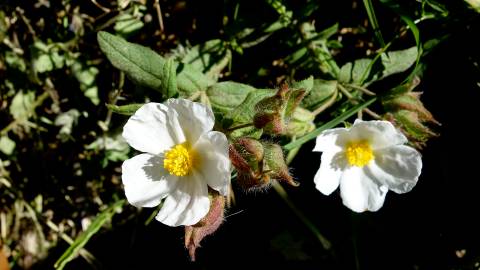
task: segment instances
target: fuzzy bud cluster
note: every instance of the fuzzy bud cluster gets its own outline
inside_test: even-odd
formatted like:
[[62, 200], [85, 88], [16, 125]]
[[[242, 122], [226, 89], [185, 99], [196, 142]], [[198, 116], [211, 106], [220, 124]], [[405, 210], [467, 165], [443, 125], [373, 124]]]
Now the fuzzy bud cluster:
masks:
[[255, 107], [256, 113], [253, 120], [254, 126], [259, 129], [263, 129], [263, 133], [270, 135], [283, 135], [287, 134], [288, 123], [295, 109], [304, 97], [306, 93], [304, 89], [290, 89], [287, 84], [283, 84], [278, 90], [276, 94], [270, 97], [268, 97], [258, 102]]
[[290, 174], [281, 148], [278, 144], [262, 142], [252, 138], [244, 137], [236, 140], [231, 143], [229, 150], [230, 159], [233, 165], [238, 170], [237, 181], [242, 188], [248, 191], [251, 190], [256, 190], [268, 187], [272, 182], [274, 180], [287, 183], [293, 186], [298, 186], [298, 184]]
[[416, 77], [412, 81], [393, 89], [390, 94], [386, 96], [382, 99], [382, 103], [387, 113], [386, 113], [385, 118], [401, 129], [415, 147], [421, 149], [430, 138], [438, 136], [438, 134], [431, 130], [428, 125], [433, 124], [440, 125], [440, 123], [434, 119], [433, 115], [426, 109], [420, 100], [421, 92], [415, 92], [411, 91], [420, 83], [420, 78]]

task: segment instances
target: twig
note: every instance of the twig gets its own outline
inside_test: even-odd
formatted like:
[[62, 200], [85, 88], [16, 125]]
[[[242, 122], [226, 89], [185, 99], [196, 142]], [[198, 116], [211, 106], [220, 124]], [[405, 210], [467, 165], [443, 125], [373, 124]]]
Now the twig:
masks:
[[102, 10], [106, 13], [112, 12], [110, 11], [112, 10], [101, 5], [95, 0], [90, 0], [93, 4]]
[[359, 110], [357, 113], [357, 118], [361, 120], [363, 119], [363, 110]]
[[338, 89], [349, 99], [354, 99], [353, 95], [342, 85], [341, 84], [337, 84]]
[[164, 32], [164, 27], [163, 18], [160, 5], [159, 0], [155, 0], [154, 4], [157, 14], [158, 19], [161, 32]]
[[[118, 17], [122, 16], [124, 14], [131, 12], [133, 9], [133, 7], [129, 7], [129, 8], [124, 11], [123, 11], [111, 18], [101, 25], [97, 27], [96, 27], [95, 31], [100, 31], [104, 29], [117, 22]], [[105, 15], [107, 15], [110, 13], [105, 13], [99, 16], [100, 17], [95, 18], [95, 21], [99, 20], [99, 19]]]
[[[362, 119], [362, 112], [364, 112], [376, 119], [382, 119], [382, 117], [378, 114], [374, 112], [367, 108], [364, 108], [364, 109], [358, 112], [358, 118], [361, 119]], [[355, 97], [348, 92], [348, 90], [339, 84], [339, 88], [342, 93], [350, 99], [355, 99]], [[353, 101], [356, 103], [357, 103], [357, 101]], [[372, 93], [375, 95], [373, 92]]]
[[27, 27], [28, 30], [33, 37], [36, 37], [36, 33], [32, 26], [31, 26], [30, 22], [24, 15], [24, 10], [19, 7], [17, 7], [16, 10], [20, 17]]
[[24, 50], [22, 48], [18, 47], [14, 44], [11, 42], [9, 38], [4, 38], [3, 43], [4, 44], [8, 47], [15, 53], [19, 55], [23, 55], [24, 54]]
[[[119, 88], [115, 89], [114, 93], [109, 103], [112, 105], [115, 105], [118, 100], [119, 97], [123, 91], [123, 89], [125, 78], [125, 74], [124, 72], [120, 72], [118, 87]], [[110, 123], [113, 111], [112, 110], [108, 110], [106, 118], [104, 122], [106, 127], [108, 127]]]
[[348, 84], [345, 86], [347, 86], [354, 89], [359, 90], [368, 95], [374, 96], [377, 95], [373, 92], [369, 90], [368, 89], [361, 86], [359, 86], [352, 84]]
[[189, 100], [194, 101], [198, 99], [201, 95], [201, 91], [198, 91], [196, 92], [189, 97], [188, 98]]
[[325, 110], [329, 107], [335, 102], [338, 95], [338, 91], [336, 89], [334, 93], [330, 98], [330, 99], [326, 101], [323, 105], [316, 109], [312, 112], [314, 116], [318, 115], [319, 114]]
[[366, 108], [362, 110], [364, 111], [364, 112], [368, 114], [372, 117], [378, 120], [380, 120], [383, 118], [380, 115], [374, 112], [367, 108]]

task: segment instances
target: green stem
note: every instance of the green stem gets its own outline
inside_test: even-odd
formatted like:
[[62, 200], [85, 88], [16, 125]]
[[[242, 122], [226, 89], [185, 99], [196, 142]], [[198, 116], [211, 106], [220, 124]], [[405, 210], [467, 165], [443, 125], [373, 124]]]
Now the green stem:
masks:
[[334, 104], [338, 95], [338, 93], [337, 88], [334, 93], [330, 98], [329, 100], [328, 100], [319, 107], [312, 112], [313, 115], [316, 116], [325, 110], [329, 107]]
[[345, 86], [358, 90], [366, 94], [371, 96], [375, 96], [376, 94], [373, 92], [364, 87], [352, 84], [346, 84]]
[[247, 124], [242, 124], [237, 126], [226, 129], [227, 132], [232, 132], [239, 129], [253, 126], [255, 124], [251, 123], [245, 123]]
[[287, 205], [294, 213], [306, 226], [315, 236], [321, 244], [325, 250], [329, 250], [331, 249], [331, 245], [330, 241], [325, 238], [318, 230], [312, 222], [295, 206], [288, 196], [287, 192], [285, 190], [279, 183], [275, 181], [273, 184], [273, 187], [277, 193]]

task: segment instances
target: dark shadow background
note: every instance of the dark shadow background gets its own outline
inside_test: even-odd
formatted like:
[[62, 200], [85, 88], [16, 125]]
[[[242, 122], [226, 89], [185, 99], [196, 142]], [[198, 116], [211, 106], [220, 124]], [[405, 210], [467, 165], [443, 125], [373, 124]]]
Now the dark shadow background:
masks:
[[[167, 227], [155, 221], [146, 227], [142, 224], [151, 212], [143, 211], [136, 220], [122, 225], [114, 225], [114, 230], [94, 237], [88, 244], [86, 248], [93, 253], [102, 264], [104, 269], [173, 269], [278, 269], [477, 269], [480, 261], [480, 222], [478, 218], [480, 200], [479, 191], [480, 147], [477, 127], [480, 96], [480, 69], [473, 64], [480, 58], [470, 53], [479, 51], [480, 45], [475, 39], [480, 32], [477, 22], [476, 27], [455, 25], [451, 36], [428, 55], [425, 60], [427, 68], [418, 91], [424, 91], [423, 100], [426, 106], [443, 125], [437, 129], [441, 136], [431, 140], [423, 152], [424, 169], [417, 185], [409, 194], [400, 195], [390, 192], [382, 209], [375, 213], [356, 214], [344, 207], [337, 192], [328, 197], [323, 195], [314, 188], [313, 177], [319, 165], [320, 154], [311, 152], [314, 143], [306, 144], [292, 165], [294, 174], [302, 186], [295, 188], [286, 187], [291, 199], [317, 227], [332, 244], [331, 250], [324, 250], [320, 244], [274, 191], [246, 194], [237, 189], [237, 205], [229, 211], [225, 222], [215, 234], [205, 239], [197, 253], [197, 262], [189, 262], [188, 254], [183, 245], [183, 229]], [[39, 265], [38, 269], [52, 265], [52, 260], [58, 258], [67, 246], [61, 246], [54, 250], [48, 260]], [[78, 259], [69, 264], [65, 269], [90, 269], [83, 259]], [[213, 19], [202, 15], [205, 25], [209, 25]], [[439, 34], [430, 32], [428, 27], [422, 31], [426, 36]], [[199, 4], [197, 13], [207, 10]]]

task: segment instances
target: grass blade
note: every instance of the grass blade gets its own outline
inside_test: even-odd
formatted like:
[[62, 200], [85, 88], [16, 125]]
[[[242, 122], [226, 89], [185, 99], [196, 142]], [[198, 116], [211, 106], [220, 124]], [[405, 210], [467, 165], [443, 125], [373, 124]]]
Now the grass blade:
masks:
[[380, 30], [379, 26], [371, 0], [363, 0], [364, 5], [368, 15], [369, 19], [370, 22], [374, 31], [374, 33], [382, 48], [385, 47], [385, 43]]
[[124, 204], [125, 200], [119, 200], [111, 205], [97, 216], [86, 230], [77, 237], [73, 243], [63, 254], [56, 262], [54, 265], [55, 268], [60, 270], [64, 268], [68, 262], [75, 258], [79, 251], [87, 244], [90, 239], [106, 222], [110, 220], [115, 213], [116, 209], [120, 207]]
[[339, 116], [316, 129], [302, 137], [283, 146], [284, 149], [288, 151], [300, 146], [309, 141], [315, 138], [323, 131], [332, 128], [336, 126], [340, 123], [344, 121], [364, 108], [372, 104], [376, 99], [375, 97], [365, 102], [360, 104], [353, 107]]

